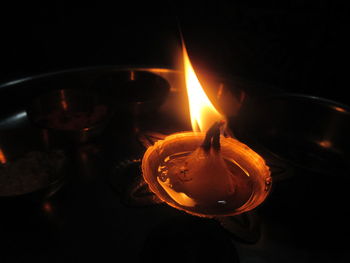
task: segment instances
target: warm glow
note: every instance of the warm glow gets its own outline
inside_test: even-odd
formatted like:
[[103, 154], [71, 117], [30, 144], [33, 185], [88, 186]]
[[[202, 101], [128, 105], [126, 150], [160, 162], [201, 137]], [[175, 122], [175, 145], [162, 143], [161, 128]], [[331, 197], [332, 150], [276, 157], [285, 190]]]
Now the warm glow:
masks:
[[336, 106], [334, 106], [333, 109], [339, 112], [346, 112], [346, 110], [344, 108]]
[[218, 121], [224, 120], [224, 118], [215, 108], [207, 96], [204, 91], [189, 59], [189, 57], [184, 44], [183, 45], [183, 56], [185, 77], [190, 109], [191, 122], [193, 131], [199, 131], [206, 132], [210, 128], [212, 124]]
[[0, 150], [0, 164], [4, 164], [3, 165], [7, 163], [7, 160], [5, 155], [3, 151], [2, 150], [1, 148]]
[[196, 202], [191, 198], [189, 196], [182, 192], [177, 192], [174, 190], [173, 190], [169, 179], [168, 179], [164, 182], [162, 182], [158, 177], [157, 180], [159, 184], [160, 184], [170, 197], [174, 200], [179, 204], [186, 207], [194, 207], [196, 204]]
[[323, 140], [318, 143], [321, 147], [326, 148], [331, 148], [332, 146], [332, 142], [328, 140]]
[[44, 203], [42, 207], [45, 213], [46, 212], [48, 214], [52, 214], [53, 212], [53, 207], [51, 203], [47, 201], [47, 202]]
[[66, 97], [65, 92], [64, 90], [60, 90], [61, 103], [63, 110], [67, 111], [68, 109], [68, 105]]

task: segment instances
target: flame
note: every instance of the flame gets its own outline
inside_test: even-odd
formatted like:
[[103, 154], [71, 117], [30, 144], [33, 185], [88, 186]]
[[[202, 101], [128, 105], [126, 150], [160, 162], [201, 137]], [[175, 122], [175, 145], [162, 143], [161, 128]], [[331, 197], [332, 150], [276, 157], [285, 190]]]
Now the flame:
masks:
[[185, 79], [187, 91], [189, 102], [191, 122], [193, 131], [198, 132], [196, 131], [206, 132], [211, 126], [211, 125], [217, 121], [221, 121], [225, 119], [215, 108], [205, 93], [199, 80], [195, 72], [191, 63], [186, 49], [183, 42], [183, 59], [184, 65]]

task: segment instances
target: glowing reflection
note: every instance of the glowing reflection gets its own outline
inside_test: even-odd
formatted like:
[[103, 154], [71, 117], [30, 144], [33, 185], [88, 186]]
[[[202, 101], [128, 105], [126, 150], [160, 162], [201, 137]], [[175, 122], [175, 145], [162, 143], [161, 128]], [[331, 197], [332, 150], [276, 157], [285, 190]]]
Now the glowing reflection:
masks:
[[65, 92], [64, 90], [60, 90], [60, 94], [61, 102], [62, 107], [65, 111], [68, 110], [68, 105], [66, 97]]
[[319, 144], [319, 145], [324, 148], [328, 148], [327, 149], [332, 147], [332, 142], [328, 140], [324, 140], [317, 143]]
[[21, 111], [23, 112], [20, 112], [14, 115], [13, 118], [16, 120], [21, 119], [26, 117], [27, 115], [26, 111]]
[[135, 73], [136, 72], [132, 71], [130, 73], [130, 80], [133, 81], [135, 80]]
[[52, 214], [53, 212], [53, 207], [51, 203], [47, 201], [48, 202], [43, 203], [42, 208], [44, 212], [48, 214]]
[[179, 204], [186, 207], [194, 207], [196, 204], [196, 202], [191, 198], [189, 196], [182, 192], [178, 192], [172, 189], [170, 181], [169, 177], [168, 179], [167, 177], [166, 181], [162, 182], [160, 178], [158, 176], [157, 179], [158, 182], [172, 199], [177, 201], [176, 202]]
[[344, 108], [336, 106], [334, 106], [333, 109], [339, 112], [346, 112], [346, 110]]
[[7, 163], [7, 159], [2, 149], [0, 147], [0, 164], [5, 165]]

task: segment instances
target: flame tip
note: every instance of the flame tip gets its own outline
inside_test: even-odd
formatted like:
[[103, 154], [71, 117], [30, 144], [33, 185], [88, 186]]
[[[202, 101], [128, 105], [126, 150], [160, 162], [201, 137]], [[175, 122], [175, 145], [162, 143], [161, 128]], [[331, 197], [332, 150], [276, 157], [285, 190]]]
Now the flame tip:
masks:
[[221, 121], [225, 119], [218, 111], [213, 105], [207, 96], [194, 70], [188, 55], [183, 39], [182, 38], [183, 44], [182, 46], [183, 52], [184, 74], [185, 76], [186, 85], [189, 102], [191, 121], [193, 131], [202, 131], [204, 132], [208, 130], [212, 124], [218, 121]]

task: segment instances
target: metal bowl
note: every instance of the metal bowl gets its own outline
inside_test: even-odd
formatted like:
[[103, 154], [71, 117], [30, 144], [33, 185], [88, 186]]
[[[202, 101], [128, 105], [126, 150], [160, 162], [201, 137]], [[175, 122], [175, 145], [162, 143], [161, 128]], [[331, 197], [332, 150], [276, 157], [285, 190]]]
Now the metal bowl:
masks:
[[240, 117], [240, 121], [236, 126], [236, 131], [239, 136], [255, 140], [279, 158], [307, 170], [319, 173], [331, 173], [335, 174], [349, 171], [350, 150], [347, 145], [350, 145], [350, 107], [327, 99], [301, 94], [277, 94], [268, 96], [256, 100], [248, 106]]
[[92, 85], [93, 89], [100, 92], [110, 99], [112, 103], [116, 106], [118, 111], [125, 113], [126, 111], [134, 117], [137, 116], [143, 116], [155, 112], [164, 102], [170, 91], [170, 84], [162, 77], [147, 71], [137, 70], [122, 70], [118, 71], [107, 72], [98, 77]]
[[108, 101], [95, 92], [76, 89], [60, 89], [47, 92], [33, 100], [27, 109], [28, 118], [38, 127], [48, 130], [50, 134], [61, 135], [78, 142], [85, 142], [89, 139], [101, 133], [106, 126], [113, 114], [113, 110]]
[[14, 128], [4, 129], [0, 130], [0, 206], [3, 211], [14, 211], [28, 205], [37, 204], [52, 195], [59, 190], [64, 183], [70, 158], [68, 157], [67, 153], [60, 149], [48, 149], [45, 141], [45, 137], [39, 130], [31, 127], [27, 121], [20, 129]]
[[[49, 152], [53, 149], [64, 149], [67, 154], [72, 154], [80, 145], [71, 142], [85, 142], [93, 138], [97, 137], [106, 141], [108, 145], [113, 145], [107, 150], [113, 149], [113, 154], [124, 153], [119, 147], [130, 148], [123, 137], [121, 146], [119, 140], [114, 139], [115, 134], [121, 137], [120, 132], [127, 133], [124, 123], [129, 121], [125, 115], [126, 111], [139, 116], [156, 111], [162, 104], [170, 91], [170, 82], [178, 79], [178, 72], [170, 69], [144, 68], [133, 68], [129, 69], [124, 67], [108, 66], [104, 67], [80, 68], [60, 71], [28, 77], [5, 83], [0, 85], [0, 165], [8, 166], [32, 151]], [[85, 126], [79, 126], [71, 128], [52, 125], [45, 116], [55, 110], [78, 112], [93, 112], [94, 106], [101, 105], [108, 105], [108, 113]], [[0, 196], [0, 207], [17, 207], [23, 201], [41, 200], [55, 192], [65, 181], [65, 172], [63, 171], [62, 176], [50, 182], [42, 188], [16, 195]], [[117, 130], [108, 129], [110, 122], [116, 123]], [[107, 130], [111, 130], [107, 136], [96, 136]], [[121, 129], [118, 121], [123, 121]]]

